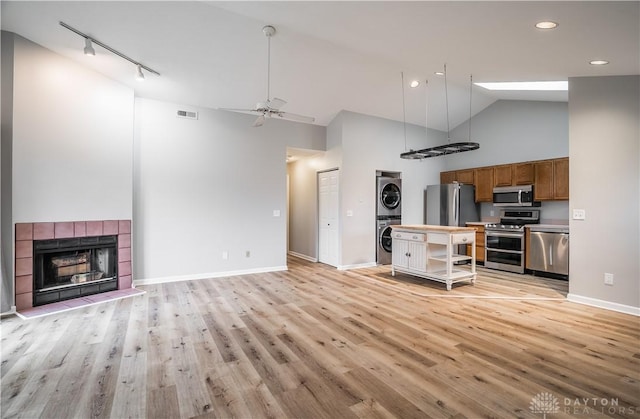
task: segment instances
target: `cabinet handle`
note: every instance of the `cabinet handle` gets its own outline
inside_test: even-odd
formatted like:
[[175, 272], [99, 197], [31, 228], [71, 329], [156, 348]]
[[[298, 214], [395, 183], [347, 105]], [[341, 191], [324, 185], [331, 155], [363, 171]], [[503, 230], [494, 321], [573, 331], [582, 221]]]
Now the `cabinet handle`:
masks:
[[467, 238], [465, 237], [461, 240], [464, 242], [468, 241], [467, 240]]

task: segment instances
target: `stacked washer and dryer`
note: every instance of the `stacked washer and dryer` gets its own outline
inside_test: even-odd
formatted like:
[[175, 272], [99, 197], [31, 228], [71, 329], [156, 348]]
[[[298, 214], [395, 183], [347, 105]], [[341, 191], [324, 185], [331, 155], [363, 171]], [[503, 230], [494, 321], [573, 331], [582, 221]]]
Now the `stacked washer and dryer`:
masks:
[[377, 229], [377, 238], [376, 255], [377, 263], [382, 265], [391, 263], [392, 249], [392, 230], [391, 225], [397, 225], [401, 224], [401, 178], [397, 177], [377, 176], [377, 203], [376, 207]]

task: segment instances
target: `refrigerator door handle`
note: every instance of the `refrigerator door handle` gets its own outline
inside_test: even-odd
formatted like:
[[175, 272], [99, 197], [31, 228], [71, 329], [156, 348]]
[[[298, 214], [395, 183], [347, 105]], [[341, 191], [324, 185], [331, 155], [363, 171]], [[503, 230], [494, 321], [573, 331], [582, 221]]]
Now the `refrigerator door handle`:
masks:
[[452, 201], [454, 218], [453, 223], [450, 225], [458, 226], [459, 224], [459, 207], [458, 203], [460, 191], [459, 186], [454, 189], [453, 199]]

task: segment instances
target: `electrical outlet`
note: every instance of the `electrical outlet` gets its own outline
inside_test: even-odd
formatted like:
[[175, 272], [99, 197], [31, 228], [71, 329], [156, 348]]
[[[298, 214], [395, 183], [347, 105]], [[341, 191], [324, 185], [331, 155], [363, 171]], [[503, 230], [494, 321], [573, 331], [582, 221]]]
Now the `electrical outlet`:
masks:
[[605, 273], [604, 276], [604, 284], [607, 285], [613, 285], [614, 283], [614, 274], [610, 273]]
[[576, 220], [585, 220], [586, 216], [586, 213], [584, 209], [573, 209], [573, 219]]
[[225, 260], [229, 259], [228, 258], [228, 253], [227, 251], [223, 251], [222, 254], [222, 258]]
[[247, 250], [245, 253], [245, 255], [248, 259], [250, 256], [250, 251]]

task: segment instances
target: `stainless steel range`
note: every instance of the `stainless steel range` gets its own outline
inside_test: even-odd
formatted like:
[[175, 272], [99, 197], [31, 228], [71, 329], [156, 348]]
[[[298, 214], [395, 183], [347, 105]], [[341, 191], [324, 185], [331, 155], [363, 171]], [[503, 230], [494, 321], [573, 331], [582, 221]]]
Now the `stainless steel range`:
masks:
[[485, 227], [485, 266], [491, 268], [518, 273], [524, 273], [525, 267], [525, 224], [539, 224], [540, 209], [500, 209], [500, 224], [487, 224]]

